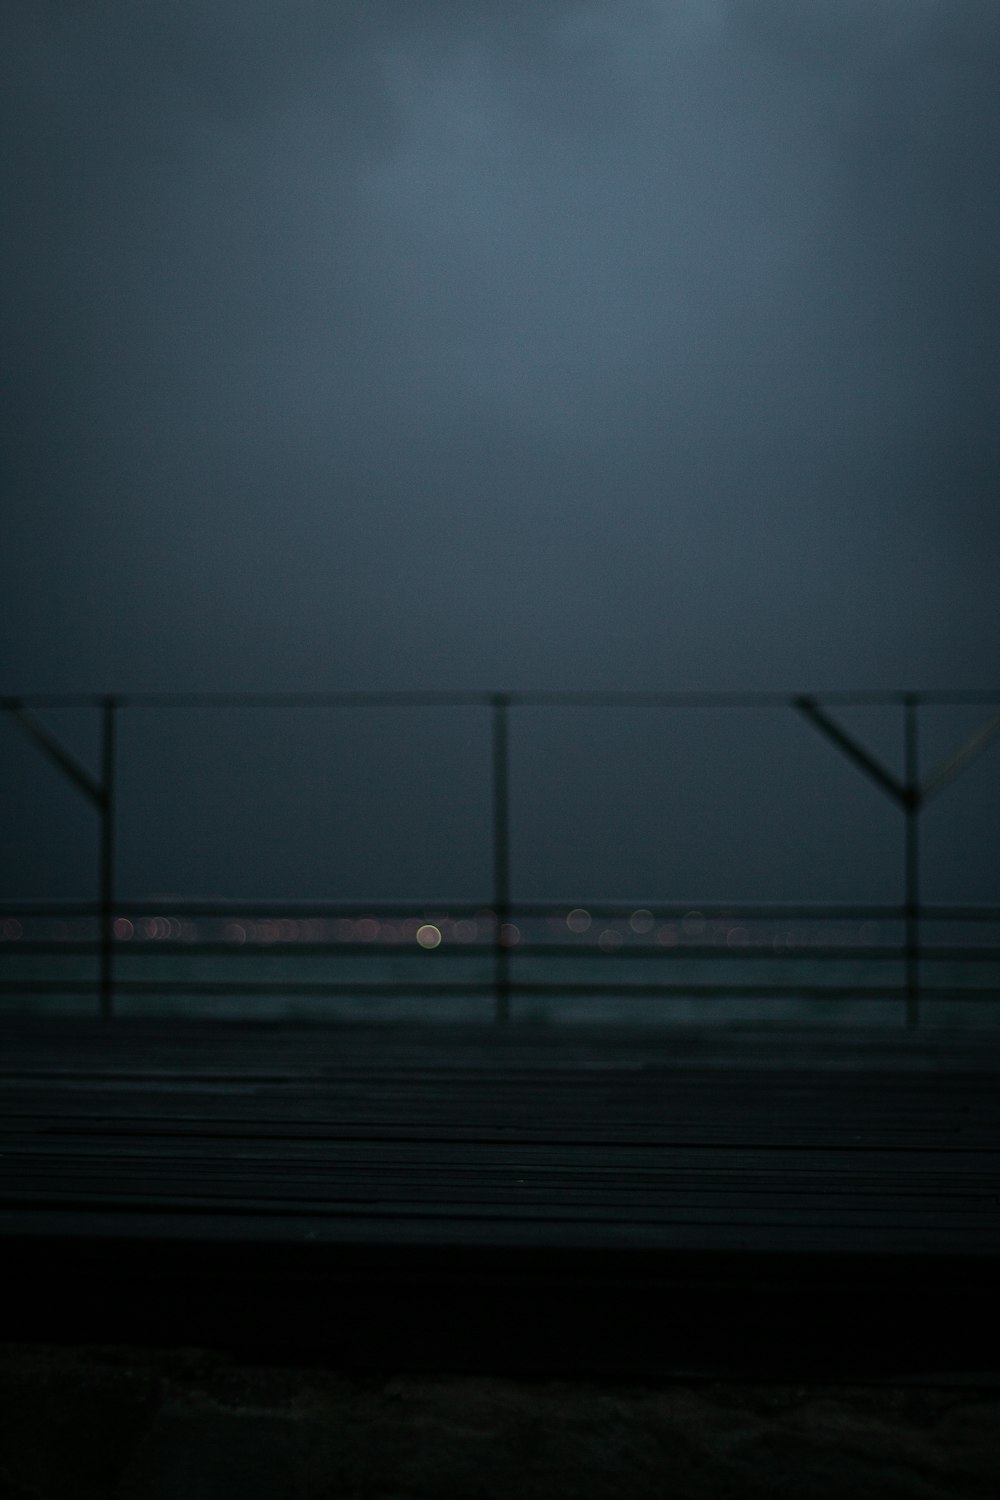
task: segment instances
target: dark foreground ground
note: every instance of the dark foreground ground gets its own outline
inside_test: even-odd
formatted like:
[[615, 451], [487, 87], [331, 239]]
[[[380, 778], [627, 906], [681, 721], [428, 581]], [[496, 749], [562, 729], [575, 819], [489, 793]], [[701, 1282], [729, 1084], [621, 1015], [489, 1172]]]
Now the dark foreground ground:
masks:
[[603, 1028], [382, 1028], [36, 1020], [6, 1022], [0, 1059], [0, 1244], [5, 1274], [0, 1497], [289, 1495], [422, 1500], [493, 1495], [1000, 1495], [1000, 1046], [991, 1033], [639, 1032]]
[[1000, 1389], [983, 1386], [877, 1386], [706, 1381], [639, 1384], [462, 1376], [367, 1375], [240, 1365], [206, 1352], [60, 1348], [0, 1346], [0, 1494], [7, 1500], [356, 1500], [633, 1500], [761, 1500], [775, 1496], [811, 1500], [973, 1500], [994, 1500], [1000, 1489]]

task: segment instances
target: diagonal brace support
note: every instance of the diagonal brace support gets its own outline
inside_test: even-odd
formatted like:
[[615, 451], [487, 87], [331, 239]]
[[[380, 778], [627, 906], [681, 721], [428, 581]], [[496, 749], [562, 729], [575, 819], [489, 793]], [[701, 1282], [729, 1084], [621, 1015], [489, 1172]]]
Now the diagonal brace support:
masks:
[[975, 759], [1000, 732], [1000, 711], [988, 720], [957, 750], [930, 773], [920, 787], [920, 798], [923, 800], [939, 791], [959, 774], [971, 761]]
[[40, 719], [24, 705], [12, 709], [13, 719], [29, 737], [35, 742], [50, 761], [97, 807], [103, 809], [107, 802], [107, 788], [99, 781], [67, 750]]
[[793, 706], [825, 737], [831, 741], [856, 765], [885, 792], [904, 808], [911, 806], [919, 799], [919, 794], [915, 788], [899, 780], [825, 711], [815, 698], [803, 696], [793, 700]]

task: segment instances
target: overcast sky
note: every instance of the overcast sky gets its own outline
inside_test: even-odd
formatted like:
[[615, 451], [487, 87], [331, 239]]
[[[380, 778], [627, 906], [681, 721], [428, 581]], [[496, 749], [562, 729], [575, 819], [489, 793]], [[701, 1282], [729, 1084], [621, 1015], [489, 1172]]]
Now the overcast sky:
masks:
[[232, 3], [10, 0], [4, 16], [5, 336], [3, 683], [6, 688], [453, 686], [764, 687], [992, 684], [1000, 657], [996, 581], [997, 502], [1000, 9], [977, 0], [674, 0], [668, 4], [573, 0]]
[[373, 688], [808, 688], [994, 686], [1000, 654], [997, 566], [1000, 7], [977, 0], [343, 0], [156, 0], [7, 0], [3, 25], [3, 497], [0, 690]]

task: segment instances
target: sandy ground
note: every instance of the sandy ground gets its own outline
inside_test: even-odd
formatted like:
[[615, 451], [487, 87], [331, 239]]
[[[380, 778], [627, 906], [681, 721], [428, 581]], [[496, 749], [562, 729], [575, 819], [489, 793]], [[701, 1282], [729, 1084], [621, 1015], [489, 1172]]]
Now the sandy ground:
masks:
[[4, 1500], [144, 1500], [287, 1497], [297, 1500], [461, 1500], [660, 1497], [835, 1497], [929, 1500], [1000, 1495], [1000, 1386], [951, 1383], [838, 1387], [675, 1382], [643, 1387], [561, 1381], [525, 1382], [487, 1377], [347, 1377], [334, 1372], [240, 1366], [203, 1351], [56, 1348], [0, 1345], [0, 1497]]

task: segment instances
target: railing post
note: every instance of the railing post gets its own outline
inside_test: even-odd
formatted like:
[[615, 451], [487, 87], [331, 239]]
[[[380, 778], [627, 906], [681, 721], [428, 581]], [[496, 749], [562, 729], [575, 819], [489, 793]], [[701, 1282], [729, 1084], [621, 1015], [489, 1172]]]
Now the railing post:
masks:
[[493, 803], [492, 835], [493, 855], [493, 906], [496, 917], [494, 970], [495, 1020], [505, 1024], [510, 1018], [509, 954], [505, 939], [505, 930], [510, 914], [509, 803], [509, 748], [508, 723], [509, 695], [495, 694], [492, 698], [492, 781]]
[[100, 805], [100, 856], [99, 889], [101, 933], [100, 944], [100, 1013], [103, 1020], [111, 1019], [114, 1011], [114, 913], [115, 797], [116, 721], [117, 700], [107, 695], [102, 702], [101, 775], [102, 794]]
[[920, 985], [920, 895], [919, 820], [921, 797], [919, 777], [918, 698], [911, 694], [904, 698], [905, 726], [905, 793], [904, 804], [905, 960], [906, 1024], [909, 1029], [915, 1029], [919, 1023]]

